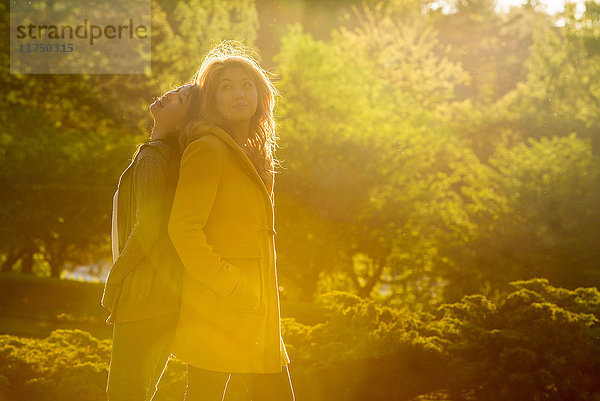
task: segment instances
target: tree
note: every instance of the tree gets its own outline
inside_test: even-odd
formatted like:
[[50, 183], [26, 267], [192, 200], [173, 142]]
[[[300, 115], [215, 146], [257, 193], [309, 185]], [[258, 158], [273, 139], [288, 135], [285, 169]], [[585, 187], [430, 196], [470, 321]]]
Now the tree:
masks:
[[[229, 0], [225, 1], [207, 0], [191, 0], [164, 3], [160, 2], [153, 2], [153, 23], [158, 26], [157, 41], [153, 46], [153, 79], [162, 91], [168, 90], [183, 81], [190, 81], [208, 50], [215, 44], [225, 40], [235, 40], [243, 42], [248, 46], [252, 46], [256, 39], [256, 34], [258, 27], [258, 17], [256, 8], [253, 0]], [[167, 14], [162, 7], [172, 12]]]
[[[251, 44], [255, 35], [256, 12], [252, 1], [226, 2], [201, 1], [165, 3], [166, 7], [173, 6], [175, 11], [171, 19], [163, 12], [159, 3], [153, 3], [152, 61], [153, 75], [14, 75], [9, 73], [8, 43], [0, 44], [0, 81], [6, 94], [0, 102], [0, 151], [3, 156], [0, 183], [4, 197], [0, 213], [4, 219], [0, 232], [3, 273], [20, 264], [22, 272], [32, 272], [38, 255], [45, 261], [51, 276], [58, 276], [67, 264], [84, 263], [107, 256], [111, 199], [120, 173], [126, 166], [137, 142], [147, 135], [151, 119], [147, 109], [152, 98], [184, 80], [190, 80], [206, 49], [217, 39], [246, 39]], [[9, 22], [8, 5], [3, 3], [0, 30], [8, 38]], [[61, 2], [47, 2], [46, 7], [59, 7]]]
[[600, 193], [599, 189], [600, 170], [597, 158], [593, 155], [590, 143], [573, 134], [566, 137], [548, 139], [543, 138], [539, 141], [532, 140], [509, 149], [501, 150], [490, 162], [498, 172], [497, 188], [505, 194], [508, 201], [508, 213], [503, 214], [486, 240], [488, 245], [494, 244], [495, 252], [489, 255], [497, 261], [488, 260], [483, 263], [492, 266], [500, 263], [506, 266], [512, 266], [512, 274], [505, 270], [501, 273], [509, 280], [516, 278], [546, 277], [555, 285], [570, 288], [586, 285], [600, 285], [600, 279], [596, 262], [600, 256], [596, 239], [600, 234], [600, 227], [595, 222], [600, 221]]
[[[431, 247], [434, 240], [426, 235], [434, 210], [428, 210], [428, 217], [418, 221], [414, 208], [420, 208], [418, 201], [432, 198], [453, 202], [454, 194], [441, 191], [450, 184], [447, 173], [454, 168], [451, 161], [461, 157], [444, 127], [453, 111], [466, 109], [469, 105], [455, 102], [453, 96], [454, 87], [467, 78], [460, 67], [435, 53], [435, 33], [419, 24], [396, 23], [380, 11], [359, 13], [360, 26], [356, 29], [335, 31], [330, 42], [317, 41], [297, 30], [284, 38], [278, 60], [282, 79], [279, 86], [284, 96], [279, 109], [281, 125], [282, 159], [290, 161], [280, 180], [279, 196], [293, 200], [282, 203], [295, 207], [278, 212], [285, 224], [282, 231], [279, 252], [283, 275], [290, 272], [295, 282], [313, 282], [302, 291], [305, 298], [310, 298], [320, 276], [329, 274], [323, 270], [344, 271], [355, 290], [365, 297], [377, 292], [385, 274], [393, 280], [411, 265], [390, 264], [388, 257], [401, 233], [418, 232], [426, 236], [428, 240], [403, 243], [411, 262], [422, 267], [425, 262], [415, 255], [419, 247]], [[301, 263], [302, 270], [284, 266], [297, 262], [287, 259], [294, 249], [312, 249], [313, 264]], [[300, 209], [299, 216], [314, 215], [319, 222], [319, 232], [306, 227], [312, 220], [295, 221], [294, 215]]]
[[532, 56], [529, 62], [527, 79], [502, 99], [494, 109], [497, 120], [504, 120], [504, 126], [520, 135], [520, 138], [536, 138], [558, 136], [566, 136], [575, 131], [581, 138], [591, 141], [594, 154], [600, 154], [600, 93], [598, 85], [600, 81], [600, 47], [598, 43], [600, 36], [599, 7], [593, 2], [587, 2], [584, 14], [577, 17], [573, 5], [567, 5], [565, 13], [562, 17], [565, 26], [560, 27], [540, 26], [536, 33]]
[[490, 105], [517, 86], [517, 84], [526, 78], [527, 70], [524, 61], [529, 58], [535, 28], [545, 21], [546, 25], [550, 25], [549, 17], [526, 6], [512, 8], [506, 15], [495, 12], [495, 2], [491, 0], [459, 0], [455, 1], [440, 2], [445, 6], [428, 12], [429, 23], [439, 32], [438, 38], [441, 44], [450, 48], [449, 59], [458, 63], [469, 73], [471, 80], [458, 88], [458, 97], [471, 99], [476, 105]]

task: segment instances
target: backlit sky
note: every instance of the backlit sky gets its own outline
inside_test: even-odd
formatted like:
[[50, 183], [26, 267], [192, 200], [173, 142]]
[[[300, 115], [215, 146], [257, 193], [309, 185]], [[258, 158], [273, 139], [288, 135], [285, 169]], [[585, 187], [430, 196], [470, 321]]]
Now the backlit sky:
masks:
[[[564, 7], [565, 0], [541, 0], [540, 2], [546, 7], [545, 11], [552, 14], [563, 11]], [[524, 0], [496, 0], [497, 7], [499, 11], [504, 11], [508, 10], [510, 6], [518, 6], [524, 3]], [[578, 4], [578, 10], [582, 10], [583, 4], [583, 0], [575, 0], [574, 2]]]

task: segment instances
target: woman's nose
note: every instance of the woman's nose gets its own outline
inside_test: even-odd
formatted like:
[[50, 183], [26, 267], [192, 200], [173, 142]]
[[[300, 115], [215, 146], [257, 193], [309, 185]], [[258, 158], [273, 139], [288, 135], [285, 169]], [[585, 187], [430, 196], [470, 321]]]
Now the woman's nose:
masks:
[[245, 92], [240, 88], [239, 88], [234, 91], [234, 96], [236, 99], [245, 98], [246, 96]]
[[166, 103], [173, 101], [176, 95], [174, 92], [168, 92], [163, 95], [162, 100], [165, 104]]

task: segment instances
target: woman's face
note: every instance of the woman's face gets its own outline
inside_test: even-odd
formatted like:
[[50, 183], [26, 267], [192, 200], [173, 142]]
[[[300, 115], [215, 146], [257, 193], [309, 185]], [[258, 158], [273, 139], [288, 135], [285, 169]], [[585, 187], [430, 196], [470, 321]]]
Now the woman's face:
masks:
[[188, 110], [190, 102], [191, 89], [194, 85], [185, 85], [166, 93], [150, 105], [150, 110], [155, 120], [155, 127], [159, 127], [164, 131], [168, 132], [177, 130]]
[[250, 75], [242, 67], [230, 67], [223, 71], [218, 80], [215, 97], [218, 114], [227, 121], [233, 123], [249, 121], [254, 115], [257, 109], [258, 95], [256, 86]]

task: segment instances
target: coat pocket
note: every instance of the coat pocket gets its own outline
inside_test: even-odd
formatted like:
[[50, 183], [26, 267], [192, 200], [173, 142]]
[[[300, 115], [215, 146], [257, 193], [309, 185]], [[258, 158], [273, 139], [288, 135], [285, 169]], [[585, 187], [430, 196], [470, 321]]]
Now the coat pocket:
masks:
[[262, 275], [260, 250], [257, 244], [252, 242], [229, 242], [223, 243], [211, 244], [215, 252], [224, 260], [240, 269], [240, 278], [235, 288], [231, 294], [225, 297], [218, 299], [216, 309], [220, 311], [233, 312], [259, 312], [263, 309], [262, 294]]

